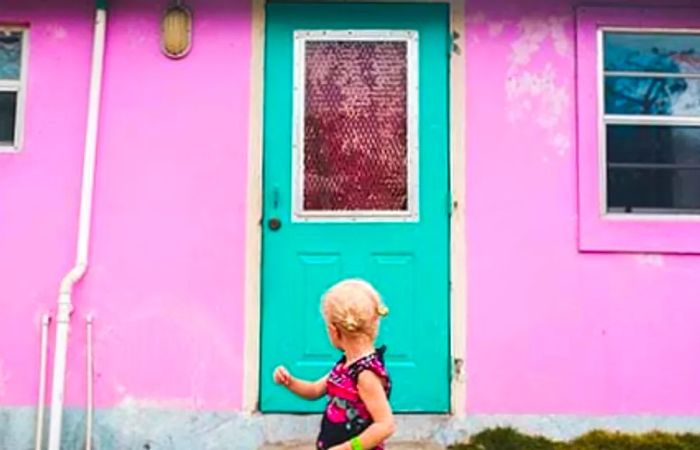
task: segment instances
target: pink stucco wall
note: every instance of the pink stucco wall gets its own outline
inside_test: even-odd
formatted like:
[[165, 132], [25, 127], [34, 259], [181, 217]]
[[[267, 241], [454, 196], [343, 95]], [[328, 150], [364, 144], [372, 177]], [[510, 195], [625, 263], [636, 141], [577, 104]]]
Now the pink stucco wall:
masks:
[[[189, 2], [196, 12], [195, 49], [185, 60], [173, 62], [159, 53], [158, 28], [162, 5], [158, 2], [122, 0], [111, 2], [107, 40], [90, 271], [75, 297], [76, 303], [68, 363], [67, 404], [80, 405], [84, 400], [84, 315], [95, 314], [96, 398], [98, 406], [110, 406], [130, 397], [185, 407], [236, 408], [241, 404], [242, 387], [244, 227], [250, 45], [250, 6], [244, 2], [198, 0]], [[20, 155], [0, 155], [0, 266], [3, 312], [0, 316], [0, 404], [33, 404], [36, 397], [39, 317], [43, 311], [54, 308], [60, 279], [73, 263], [86, 107], [92, 25], [92, 2], [65, 1], [53, 8], [20, 0], [2, 4], [0, 22], [31, 22], [26, 146]]]
[[[700, 334], [692, 319], [700, 314], [699, 257], [656, 254], [579, 253], [578, 248], [577, 166], [574, 39], [575, 29], [574, 0], [493, 1], [472, 0], [467, 12], [467, 105], [466, 136], [468, 283], [467, 408], [470, 413], [629, 413], [700, 414], [700, 365], [694, 357]], [[250, 7], [246, 1], [190, 0], [195, 12], [195, 49], [184, 61], [169, 61], [158, 52], [159, 3], [134, 0], [114, 0], [110, 12], [90, 272], [76, 294], [67, 387], [68, 404], [82, 405], [84, 393], [84, 316], [95, 313], [96, 391], [98, 406], [111, 407], [131, 398], [179, 408], [236, 409], [242, 404], [244, 237], [250, 38]], [[0, 405], [29, 405], [35, 402], [40, 314], [54, 308], [59, 280], [72, 263], [77, 217], [92, 19], [90, 2], [5, 0], [0, 11], [0, 23], [31, 23], [31, 42], [25, 147], [21, 154], [0, 156]]]
[[700, 270], [700, 257], [657, 254], [586, 254], [578, 252], [577, 151], [596, 151], [591, 148], [577, 148], [575, 81], [575, 1], [560, 0], [517, 2], [478, 0], [469, 2], [467, 41], [467, 153], [468, 331], [467, 364], [469, 413], [574, 413], [607, 414], [629, 413], [700, 414], [700, 364], [694, 354], [700, 339], [700, 330], [695, 319], [700, 313], [698, 274]]
[[[38, 364], [40, 315], [55, 303], [57, 296], [57, 283], [71, 263], [77, 219], [77, 195], [79, 191], [81, 155], [87, 98], [88, 67], [90, 54], [91, 18], [87, 4], [34, 10], [20, 1], [3, 2], [0, 12], [0, 22], [12, 24], [31, 23], [32, 56], [29, 61], [24, 149], [21, 154], [0, 154], [0, 276], [2, 313], [0, 317], [0, 404], [30, 404], [35, 395]], [[80, 339], [80, 334], [74, 334], [73, 343]]]

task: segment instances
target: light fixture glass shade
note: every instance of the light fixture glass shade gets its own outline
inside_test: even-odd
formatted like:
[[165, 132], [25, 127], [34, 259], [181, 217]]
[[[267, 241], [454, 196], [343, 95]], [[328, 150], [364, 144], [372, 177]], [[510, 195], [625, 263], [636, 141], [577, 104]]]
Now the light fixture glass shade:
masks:
[[161, 30], [162, 50], [164, 54], [171, 58], [182, 58], [189, 52], [192, 42], [192, 15], [190, 10], [179, 4], [168, 8], [163, 17]]

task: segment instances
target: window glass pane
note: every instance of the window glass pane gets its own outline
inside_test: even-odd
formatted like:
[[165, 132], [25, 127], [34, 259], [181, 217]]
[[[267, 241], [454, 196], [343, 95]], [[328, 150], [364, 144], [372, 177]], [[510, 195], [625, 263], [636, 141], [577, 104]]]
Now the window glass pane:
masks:
[[700, 128], [693, 127], [610, 125], [607, 128], [607, 178], [608, 210], [614, 212], [666, 212], [700, 213]]
[[0, 92], [0, 144], [13, 144], [15, 139], [15, 130], [16, 112], [17, 94], [14, 92]]
[[607, 32], [604, 37], [605, 71], [612, 71], [655, 72], [674, 73], [700, 73], [700, 34], [660, 33], [631, 33]]
[[305, 115], [304, 119], [303, 208], [308, 211], [340, 211], [379, 210], [406, 211], [408, 207], [407, 87], [407, 43], [403, 41], [339, 41], [307, 41], [305, 49]]
[[605, 105], [607, 114], [646, 115], [691, 116], [700, 116], [700, 79], [668, 78], [607, 77], [605, 83]]
[[632, 163], [700, 165], [700, 127], [670, 126], [607, 125], [607, 155], [608, 163]]
[[20, 78], [21, 54], [22, 34], [18, 32], [5, 33], [0, 30], [0, 79], [5, 79], [16, 80]]
[[670, 213], [700, 213], [700, 170], [692, 169], [620, 168], [608, 168], [608, 211], [616, 212], [653, 213], [657, 212]]

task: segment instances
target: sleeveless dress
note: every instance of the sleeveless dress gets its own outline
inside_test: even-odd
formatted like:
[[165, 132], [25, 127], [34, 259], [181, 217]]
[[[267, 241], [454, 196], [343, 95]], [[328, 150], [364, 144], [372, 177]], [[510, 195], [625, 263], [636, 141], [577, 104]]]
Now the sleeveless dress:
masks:
[[[320, 433], [317, 440], [316, 449], [323, 450], [341, 444], [360, 434], [372, 424], [372, 418], [358, 393], [358, 376], [365, 370], [371, 371], [383, 381], [388, 399], [391, 389], [391, 382], [384, 363], [384, 354], [387, 347], [381, 347], [372, 354], [368, 355], [345, 367], [345, 356], [338, 361], [330, 373], [327, 382], [327, 390], [328, 402], [323, 416]], [[383, 450], [385, 446], [381, 444], [373, 448], [377, 450]]]

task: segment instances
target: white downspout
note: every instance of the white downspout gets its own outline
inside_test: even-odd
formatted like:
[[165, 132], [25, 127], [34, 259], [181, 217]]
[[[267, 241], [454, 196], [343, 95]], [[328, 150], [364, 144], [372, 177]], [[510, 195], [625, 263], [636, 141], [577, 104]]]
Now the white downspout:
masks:
[[88, 110], [84, 155], [76, 257], [75, 265], [64, 277], [60, 286], [56, 317], [56, 335], [54, 357], [48, 450], [60, 450], [65, 383], [67, 351], [70, 318], [73, 307], [71, 299], [74, 285], [81, 280], [87, 269], [95, 169], [101, 88], [103, 68], [106, 24], [106, 0], [96, 0], [96, 9]]

